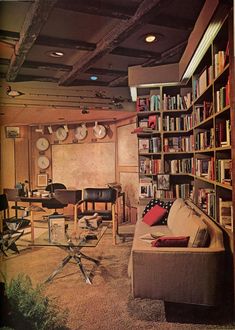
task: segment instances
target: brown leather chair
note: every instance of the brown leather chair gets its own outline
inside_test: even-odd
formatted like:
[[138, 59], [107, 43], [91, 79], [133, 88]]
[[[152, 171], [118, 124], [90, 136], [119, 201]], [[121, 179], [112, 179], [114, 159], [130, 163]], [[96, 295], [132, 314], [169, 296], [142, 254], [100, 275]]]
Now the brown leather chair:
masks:
[[112, 222], [113, 239], [113, 243], [116, 244], [117, 222], [115, 212], [115, 205], [117, 198], [117, 190], [110, 188], [84, 188], [83, 191], [83, 196], [82, 200], [80, 204], [82, 207], [82, 211], [78, 215], [79, 219], [84, 216], [93, 215], [96, 213], [102, 217], [102, 221], [107, 221]]

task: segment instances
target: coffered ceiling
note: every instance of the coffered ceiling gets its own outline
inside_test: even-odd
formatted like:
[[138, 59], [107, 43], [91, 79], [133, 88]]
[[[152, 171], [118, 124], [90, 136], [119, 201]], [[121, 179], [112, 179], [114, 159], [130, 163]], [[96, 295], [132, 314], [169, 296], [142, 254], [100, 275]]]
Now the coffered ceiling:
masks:
[[[13, 119], [6, 119], [6, 109], [13, 106], [26, 107], [51, 107], [58, 108], [91, 110], [95, 108], [117, 112], [117, 116], [126, 110], [130, 111], [130, 98], [127, 87], [128, 67], [133, 65], [156, 66], [179, 61], [187, 44], [187, 41], [205, 1], [200, 0], [66, 0], [37, 0], [33, 1], [0, 1], [0, 74], [1, 110], [3, 123]], [[156, 41], [152, 43], [145, 42], [145, 36], [150, 33], [156, 35]], [[64, 54], [60, 57], [54, 57], [59, 52]], [[19, 91], [21, 95], [14, 95], [15, 91]]]

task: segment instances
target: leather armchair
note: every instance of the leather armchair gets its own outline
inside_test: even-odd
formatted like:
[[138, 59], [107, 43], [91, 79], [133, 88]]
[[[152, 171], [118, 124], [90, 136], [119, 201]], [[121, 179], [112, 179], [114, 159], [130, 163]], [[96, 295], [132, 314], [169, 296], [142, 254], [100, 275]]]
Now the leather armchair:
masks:
[[97, 212], [99, 216], [101, 216], [103, 221], [107, 221], [112, 222], [113, 239], [113, 243], [116, 244], [117, 222], [115, 212], [115, 206], [117, 198], [117, 190], [110, 188], [85, 188], [83, 191], [83, 197], [81, 203], [82, 209], [78, 216], [79, 219], [84, 216], [92, 215]]

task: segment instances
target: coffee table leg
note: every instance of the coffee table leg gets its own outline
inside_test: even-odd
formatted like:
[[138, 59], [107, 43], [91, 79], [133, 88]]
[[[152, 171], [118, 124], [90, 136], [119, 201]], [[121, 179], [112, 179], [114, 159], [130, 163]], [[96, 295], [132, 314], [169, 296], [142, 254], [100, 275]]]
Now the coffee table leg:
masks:
[[64, 258], [57, 268], [55, 270], [47, 279], [44, 283], [47, 283], [51, 281], [63, 268], [69, 261], [72, 257], [73, 256], [68, 255], [68, 256]]
[[99, 260], [92, 258], [84, 254], [80, 251], [78, 254], [78, 256], [81, 256], [83, 258], [93, 262], [97, 264], [98, 265], [99, 264]]
[[81, 258], [78, 256], [74, 256], [75, 261], [76, 260], [79, 267], [85, 279], [86, 283], [91, 284], [92, 284], [90, 279], [81, 261]]

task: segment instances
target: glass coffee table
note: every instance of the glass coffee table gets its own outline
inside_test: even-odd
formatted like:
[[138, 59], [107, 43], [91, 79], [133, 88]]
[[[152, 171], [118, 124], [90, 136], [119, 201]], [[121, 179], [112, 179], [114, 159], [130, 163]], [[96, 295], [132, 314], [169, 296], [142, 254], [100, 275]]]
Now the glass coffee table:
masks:
[[78, 228], [74, 232], [74, 226], [66, 223], [66, 229], [63, 234], [58, 235], [57, 237], [53, 237], [53, 239], [49, 239], [49, 230], [46, 231], [37, 238], [35, 238], [33, 243], [30, 244], [30, 246], [57, 247], [65, 250], [68, 254], [61, 262], [58, 266], [53, 272], [43, 283], [47, 283], [51, 281], [63, 268], [73, 257], [79, 267], [79, 268], [85, 279], [85, 283], [92, 284], [91, 280], [82, 262], [82, 258], [93, 262], [97, 265], [99, 264], [99, 260], [93, 258], [81, 252], [82, 247], [96, 247], [106, 231], [107, 227], [102, 225], [98, 227], [99, 228], [94, 230]]

